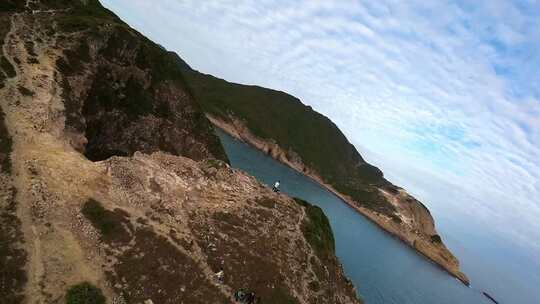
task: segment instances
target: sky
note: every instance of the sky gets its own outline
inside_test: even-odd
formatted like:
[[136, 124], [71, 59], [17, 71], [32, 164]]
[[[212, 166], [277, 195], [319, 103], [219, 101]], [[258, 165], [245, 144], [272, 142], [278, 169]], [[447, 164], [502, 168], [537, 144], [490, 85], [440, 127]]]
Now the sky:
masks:
[[177, 53], [195, 69], [234, 82], [259, 85], [288, 92], [334, 121], [367, 160], [380, 167], [389, 179], [420, 198], [443, 223], [457, 227], [462, 223], [473, 225], [508, 247], [523, 248], [531, 260], [540, 259], [540, 116], [540, 0], [403, 1], [391, 0], [369, 1], [296, 1], [102, 0], [103, 4], [152, 40]]

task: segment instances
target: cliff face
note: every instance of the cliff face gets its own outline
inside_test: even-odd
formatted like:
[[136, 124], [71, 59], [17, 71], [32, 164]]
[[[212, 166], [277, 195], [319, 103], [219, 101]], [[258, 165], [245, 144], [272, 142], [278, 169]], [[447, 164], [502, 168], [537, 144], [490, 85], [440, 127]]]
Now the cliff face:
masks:
[[[388, 182], [368, 185], [369, 191], [377, 191], [377, 200], [366, 204], [365, 201], [361, 201], [338, 188], [316, 169], [305, 162], [302, 157], [292, 148], [284, 149], [278, 141], [257, 136], [248, 126], [246, 122], [230, 113], [225, 116], [208, 113], [207, 116], [214, 125], [236, 138], [248, 143], [284, 164], [310, 177], [339, 197], [349, 205], [385, 230], [398, 238], [440, 266], [449, 273], [467, 285], [469, 285], [469, 281], [465, 274], [459, 270], [459, 261], [446, 247], [437, 233], [432, 216], [427, 208], [404, 190], [393, 185]], [[274, 122], [280, 119], [276, 117], [265, 118]], [[329, 144], [321, 140], [318, 144], [323, 145]], [[373, 206], [382, 202], [382, 206]]]
[[[68, 290], [76, 298], [76, 284], [88, 282], [100, 289], [109, 303], [230, 303], [238, 289], [253, 290], [263, 303], [359, 303], [351, 283], [347, 281], [335, 256], [331, 230], [320, 209], [271, 191], [246, 174], [229, 168], [225, 154], [209, 123], [184, 83], [176, 58], [132, 30], [94, 1], [7, 1], [0, 4], [0, 32], [2, 45], [0, 97], [0, 303], [63, 303]], [[224, 271], [223, 283], [219, 283], [215, 274], [222, 267]]]
[[380, 170], [366, 162], [354, 147], [332, 121], [304, 104], [298, 99], [285, 93], [260, 87], [235, 84], [187, 68], [183, 65], [185, 78], [193, 93], [203, 106], [205, 112], [226, 121], [237, 119], [255, 136], [267, 142], [274, 143], [294, 158], [300, 159], [304, 167], [317, 173], [326, 182], [341, 193], [349, 196], [364, 207], [385, 215], [399, 221], [395, 207], [387, 201], [378, 188], [396, 188], [384, 178]]

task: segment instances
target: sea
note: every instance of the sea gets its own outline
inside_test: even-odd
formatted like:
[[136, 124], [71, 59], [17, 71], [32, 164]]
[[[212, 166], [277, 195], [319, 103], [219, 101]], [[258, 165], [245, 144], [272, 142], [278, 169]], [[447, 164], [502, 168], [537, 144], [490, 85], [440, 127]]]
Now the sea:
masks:
[[220, 138], [233, 167], [244, 171], [256, 177], [260, 182], [270, 186], [278, 179], [281, 183], [280, 189], [291, 196], [298, 197], [320, 207], [329, 219], [334, 235], [337, 255], [347, 276], [351, 279], [360, 297], [369, 304], [494, 304], [482, 292], [487, 292], [501, 304], [531, 304], [540, 303], [540, 294], [536, 294], [540, 289], [534, 267], [524, 270], [518, 261], [511, 266], [504, 260], [511, 257], [497, 256], [497, 243], [492, 240], [485, 241], [468, 232], [466, 224], [458, 225], [446, 223], [438, 229], [446, 244], [461, 262], [463, 271], [468, 275], [472, 283], [470, 287], [465, 286], [436, 265], [419, 254], [399, 240], [384, 231], [355, 211], [333, 194], [309, 178], [289, 168], [250, 146], [231, 137], [220, 130], [215, 131]]

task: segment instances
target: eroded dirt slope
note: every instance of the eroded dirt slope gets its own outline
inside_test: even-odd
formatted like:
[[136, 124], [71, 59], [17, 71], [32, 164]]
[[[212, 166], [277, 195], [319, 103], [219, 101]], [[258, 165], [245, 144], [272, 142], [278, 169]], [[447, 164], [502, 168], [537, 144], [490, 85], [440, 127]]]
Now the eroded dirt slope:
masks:
[[[166, 60], [161, 62], [159, 50], [114, 18], [96, 14], [96, 6], [76, 6], [82, 3], [98, 5], [97, 1], [28, 1], [26, 6], [8, 0], [12, 5], [2, 12], [2, 56], [0, 96], [0, 161], [2, 168], [0, 175], [0, 303], [63, 303], [66, 290], [77, 283], [89, 282], [101, 289], [110, 303], [231, 303], [233, 293], [241, 288], [254, 291], [262, 303], [359, 303], [351, 283], [346, 279], [333, 251], [333, 240], [328, 223], [319, 209], [306, 203], [273, 193], [253, 178], [228, 166], [221, 147], [204, 116]], [[222, 285], [217, 281], [215, 274], [222, 266], [225, 274]], [[83, 19], [72, 19], [83, 8]]]

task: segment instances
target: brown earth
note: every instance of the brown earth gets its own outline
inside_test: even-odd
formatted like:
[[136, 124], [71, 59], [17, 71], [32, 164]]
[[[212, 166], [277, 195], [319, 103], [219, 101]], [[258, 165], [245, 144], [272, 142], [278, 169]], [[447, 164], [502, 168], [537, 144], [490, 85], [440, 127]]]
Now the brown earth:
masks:
[[[87, 281], [100, 288], [110, 303], [142, 303], [151, 299], [153, 303], [232, 303], [232, 293], [241, 288], [254, 291], [262, 303], [361, 303], [334, 254], [329, 226], [316, 217], [317, 209], [275, 193], [244, 173], [233, 169], [217, 158], [226, 159], [210, 125], [179, 79], [157, 79], [149, 62], [133, 62], [136, 52], [151, 52], [142, 57], [158, 60], [152, 45], [128, 28], [106, 23], [99, 26], [99, 36], [83, 30], [65, 33], [55, 25], [69, 10], [47, 7], [46, 2], [28, 1], [27, 7], [1, 13], [10, 30], [1, 33], [3, 38], [0, 96], [0, 160], [2, 167], [0, 181], [0, 303], [64, 303], [64, 295], [70, 286]], [[217, 282], [215, 273], [222, 266], [225, 273], [223, 285]], [[134, 92], [146, 94], [141, 108], [136, 96], [128, 96]]]
[[354, 209], [394, 236], [398, 238], [441, 267], [466, 285], [471, 284], [465, 274], [459, 270], [459, 261], [447, 248], [441, 240], [437, 233], [432, 216], [427, 208], [404, 190], [396, 187], [393, 191], [388, 188], [379, 190], [384, 196], [396, 209], [400, 222], [385, 215], [366, 208], [348, 196], [339, 192], [323, 180], [317, 172], [304, 164], [298, 154], [293, 151], [285, 151], [276, 143], [258, 137], [251, 132], [241, 120], [231, 116], [226, 120], [207, 114], [210, 121], [217, 127], [232, 136], [251, 145], [291, 168], [309, 177], [333, 193]]

